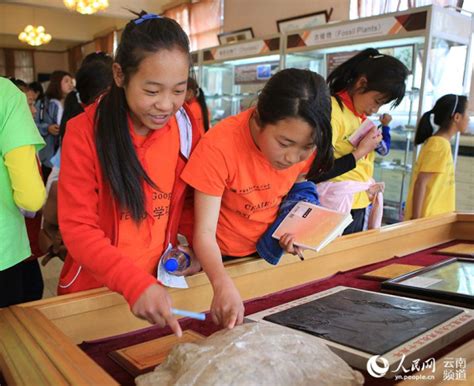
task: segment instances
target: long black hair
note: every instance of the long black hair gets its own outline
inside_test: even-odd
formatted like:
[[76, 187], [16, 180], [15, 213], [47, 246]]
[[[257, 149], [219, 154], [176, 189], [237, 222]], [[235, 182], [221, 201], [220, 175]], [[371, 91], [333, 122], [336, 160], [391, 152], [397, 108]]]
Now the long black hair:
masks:
[[[336, 93], [343, 91], [359, 91], [364, 93], [370, 91], [376, 91], [382, 93], [387, 99], [387, 103], [393, 101], [392, 107], [394, 107], [400, 104], [405, 94], [405, 82], [409, 72], [405, 65], [397, 59], [389, 55], [382, 54], [377, 50], [373, 48], [369, 48], [362, 51], [337, 67], [329, 74], [327, 81], [332, 95], [336, 97], [341, 108], [343, 108], [342, 104]], [[362, 90], [355, 90], [356, 84], [361, 77], [367, 78], [367, 86]]]
[[113, 80], [111, 65], [98, 60], [96, 61], [89, 61], [82, 64], [76, 75], [76, 90], [69, 93], [66, 97], [64, 103], [64, 110], [60, 125], [60, 135], [61, 141], [64, 136], [67, 123], [70, 119], [85, 111], [82, 105], [89, 105], [101, 94], [109, 88]]
[[209, 129], [209, 113], [204, 93], [202, 89], [198, 85], [197, 81], [193, 77], [189, 77], [188, 80], [187, 88], [193, 92], [200, 106], [203, 119], [204, 130], [206, 133]]
[[419, 122], [416, 130], [415, 139], [415, 145], [423, 144], [423, 142], [434, 134], [434, 129], [433, 124], [439, 128], [437, 129], [442, 131], [449, 128], [456, 112], [463, 115], [467, 108], [467, 97], [453, 94], [447, 94], [437, 100], [432, 110], [424, 113]]
[[[111, 189], [113, 196], [117, 201], [121, 209], [129, 210], [132, 218], [138, 223], [145, 215], [145, 200], [143, 188], [144, 182], [157, 189], [157, 187], [147, 174], [139, 161], [131, 140], [127, 119], [128, 106], [123, 88], [112, 82], [109, 93], [104, 96], [99, 104], [96, 115], [96, 147], [103, 174]], [[142, 11], [137, 19], [130, 21], [124, 29], [115, 57], [115, 63], [119, 64], [124, 75], [125, 86], [133, 74], [137, 72], [140, 64], [145, 57], [164, 49], [170, 50], [178, 49], [189, 56], [191, 66], [191, 60], [189, 52], [189, 40], [186, 34], [175, 20], [165, 17], [159, 17]]]
[[308, 175], [309, 180], [318, 174], [331, 168], [333, 163], [332, 131], [331, 124], [331, 103], [329, 90], [322, 76], [309, 70], [291, 68], [283, 70], [277, 73], [268, 81], [258, 97], [256, 110], [258, 114], [257, 119], [259, 126], [263, 127], [268, 124], [274, 124], [281, 120], [289, 118], [296, 118], [304, 120], [312, 129], [312, 138], [317, 148], [317, 154]]

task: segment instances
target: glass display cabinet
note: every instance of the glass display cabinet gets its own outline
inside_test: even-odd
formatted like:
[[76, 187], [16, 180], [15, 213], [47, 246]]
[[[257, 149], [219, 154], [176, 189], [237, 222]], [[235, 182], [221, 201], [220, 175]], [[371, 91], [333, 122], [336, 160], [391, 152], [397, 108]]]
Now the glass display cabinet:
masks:
[[[392, 116], [391, 128], [392, 142], [390, 153], [386, 157], [377, 156], [375, 163], [374, 178], [378, 181], [384, 181], [386, 185], [384, 199], [384, 223], [393, 223], [401, 220], [410, 180], [412, 165], [416, 155], [413, 145], [414, 133], [417, 121], [423, 112], [431, 109], [436, 99], [447, 93], [468, 94], [470, 85], [470, 53], [472, 34], [472, 18], [454, 10], [431, 6], [401, 12], [319, 26], [312, 29], [292, 32], [284, 36], [282, 68], [294, 67], [312, 69], [325, 77], [338, 65], [365, 48], [374, 47], [383, 53], [395, 56], [407, 66], [410, 72], [407, 82], [406, 94], [401, 104], [392, 110], [389, 105], [383, 106], [378, 113], [389, 112]], [[454, 144], [453, 153], [456, 159], [459, 139]], [[378, 124], [378, 117], [370, 117]]]
[[281, 68], [281, 37], [277, 35], [264, 39], [254, 39], [243, 42], [209, 48], [199, 51], [199, 83], [204, 92], [211, 117], [211, 126], [226, 117], [247, 109], [256, 100], [258, 92], [262, 89], [265, 82]]

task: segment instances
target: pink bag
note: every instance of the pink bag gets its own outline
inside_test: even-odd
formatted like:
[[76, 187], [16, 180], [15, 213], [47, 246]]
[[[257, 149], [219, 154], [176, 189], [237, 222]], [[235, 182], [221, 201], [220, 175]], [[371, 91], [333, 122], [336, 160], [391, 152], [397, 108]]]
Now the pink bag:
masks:
[[371, 189], [375, 190], [374, 196], [372, 202], [372, 209], [369, 218], [369, 229], [375, 229], [381, 227], [383, 212], [383, 195], [384, 183], [377, 183], [372, 179], [367, 182], [351, 181], [329, 182], [324, 182], [317, 184], [317, 191], [320, 202], [322, 206], [331, 209], [344, 213], [348, 213], [351, 211], [354, 194]]

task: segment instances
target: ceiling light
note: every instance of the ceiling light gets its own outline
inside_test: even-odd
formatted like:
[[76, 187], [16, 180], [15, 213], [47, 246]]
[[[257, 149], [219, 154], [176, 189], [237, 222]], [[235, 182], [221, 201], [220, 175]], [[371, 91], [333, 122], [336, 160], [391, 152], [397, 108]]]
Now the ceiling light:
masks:
[[108, 0], [63, 0], [64, 4], [69, 10], [76, 11], [82, 14], [92, 14], [106, 9], [109, 5]]
[[20, 41], [27, 43], [33, 46], [38, 46], [49, 43], [51, 40], [51, 35], [45, 33], [45, 28], [42, 26], [35, 27], [31, 25], [25, 27], [24, 31], [20, 33], [18, 37]]

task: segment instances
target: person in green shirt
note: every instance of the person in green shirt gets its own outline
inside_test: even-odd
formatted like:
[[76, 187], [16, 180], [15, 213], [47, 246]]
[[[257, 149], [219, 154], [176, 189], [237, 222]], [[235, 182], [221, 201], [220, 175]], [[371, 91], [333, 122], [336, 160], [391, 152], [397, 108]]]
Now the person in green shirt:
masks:
[[0, 229], [0, 307], [5, 307], [11, 305], [41, 298], [43, 288], [41, 274], [37, 260], [26, 261], [31, 254], [24, 218], [22, 212], [34, 212], [42, 208], [46, 195], [36, 159], [36, 151], [44, 147], [44, 142], [36, 127], [27, 103], [26, 96], [8, 79], [0, 78]]

